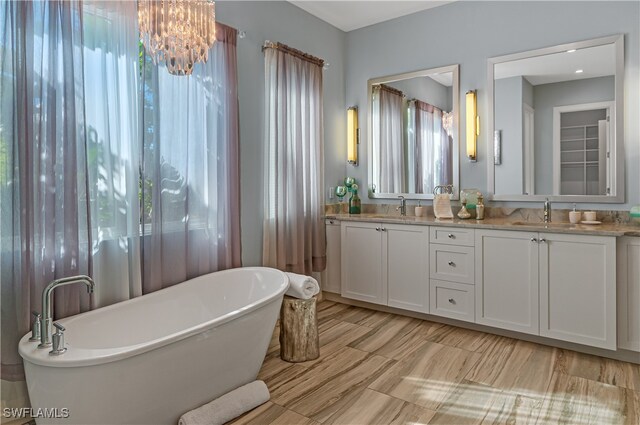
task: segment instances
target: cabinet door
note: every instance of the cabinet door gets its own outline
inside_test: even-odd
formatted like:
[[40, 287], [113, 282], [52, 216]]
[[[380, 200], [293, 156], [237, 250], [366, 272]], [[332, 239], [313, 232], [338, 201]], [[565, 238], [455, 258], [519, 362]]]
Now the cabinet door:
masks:
[[617, 301], [618, 323], [618, 347], [629, 350], [640, 351], [640, 238], [636, 237], [623, 237], [619, 239], [617, 254], [618, 266], [617, 273], [618, 297]]
[[538, 318], [538, 233], [511, 231], [476, 230], [475, 240], [476, 244], [476, 323], [537, 335], [539, 331]]
[[380, 224], [351, 222], [341, 222], [341, 263], [342, 269], [341, 278], [341, 295], [347, 298], [355, 299], [372, 303], [387, 305], [387, 292], [383, 282], [382, 263], [382, 233]]
[[341, 250], [340, 237], [341, 229], [340, 222], [333, 220], [326, 220], [326, 251], [327, 259], [326, 268], [322, 275], [323, 283], [323, 290], [328, 292], [337, 293], [341, 293]]
[[540, 273], [540, 335], [553, 338], [612, 350], [616, 350], [616, 246], [614, 237], [603, 237], [579, 235], [551, 234], [539, 233]]
[[424, 226], [390, 225], [383, 224], [383, 268], [386, 263], [386, 274], [384, 268], [383, 272], [386, 278], [388, 295], [388, 305], [390, 306], [418, 312], [428, 312], [429, 304], [429, 263], [428, 258], [429, 228]]

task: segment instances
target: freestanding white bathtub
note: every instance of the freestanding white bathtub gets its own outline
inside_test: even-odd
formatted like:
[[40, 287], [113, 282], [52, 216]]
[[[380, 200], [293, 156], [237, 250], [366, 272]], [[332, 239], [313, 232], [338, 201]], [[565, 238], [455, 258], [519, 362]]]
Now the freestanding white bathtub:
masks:
[[261, 366], [276, 322], [283, 297], [289, 283], [285, 274], [275, 269], [263, 268], [240, 268], [205, 275], [147, 295], [58, 321], [66, 327], [65, 340], [68, 351], [61, 356], [49, 356], [49, 349], [37, 349], [38, 343], [28, 342], [29, 334], [20, 340], [19, 351], [24, 360], [29, 395], [33, 409], [58, 409], [58, 416], [66, 416], [64, 409], [68, 409], [68, 418], [37, 419], [37, 423], [80, 424], [176, 424], [182, 414], [255, 379]]

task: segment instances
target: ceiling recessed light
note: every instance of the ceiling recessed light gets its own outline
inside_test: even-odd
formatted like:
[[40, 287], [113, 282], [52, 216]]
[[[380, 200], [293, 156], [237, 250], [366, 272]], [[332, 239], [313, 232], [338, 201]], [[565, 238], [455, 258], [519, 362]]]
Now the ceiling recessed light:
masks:
[[579, 69], [574, 72], [578, 74], [580, 73], [582, 73], [585, 72], [581, 69]]
[[571, 49], [566, 51], [568, 52], [566, 53], [571, 53], [576, 52], [576, 49]]

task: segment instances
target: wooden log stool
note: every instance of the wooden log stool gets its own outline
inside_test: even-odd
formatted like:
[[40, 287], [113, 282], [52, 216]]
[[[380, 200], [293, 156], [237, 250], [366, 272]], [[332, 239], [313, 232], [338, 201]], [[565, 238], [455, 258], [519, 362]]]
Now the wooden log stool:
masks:
[[279, 336], [280, 348], [280, 355], [282, 359], [288, 362], [302, 362], [319, 358], [319, 338], [316, 311], [316, 296], [306, 300], [290, 297], [285, 295], [280, 313], [280, 332]]

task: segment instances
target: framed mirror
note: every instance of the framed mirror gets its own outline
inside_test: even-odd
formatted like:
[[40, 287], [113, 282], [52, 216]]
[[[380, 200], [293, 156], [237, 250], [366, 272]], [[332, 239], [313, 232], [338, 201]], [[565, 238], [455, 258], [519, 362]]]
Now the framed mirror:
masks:
[[488, 175], [488, 189], [494, 200], [524, 201], [540, 201], [547, 198], [553, 201], [574, 202], [624, 203], [623, 94], [624, 51], [622, 34], [492, 58], [488, 60], [489, 131], [487, 141]]
[[459, 64], [372, 79], [368, 81], [369, 138], [368, 142], [369, 150], [368, 170], [369, 174], [369, 197], [374, 198], [396, 198], [401, 195], [408, 199], [432, 199], [435, 187], [441, 185], [454, 185], [453, 199], [457, 199], [459, 188]]

